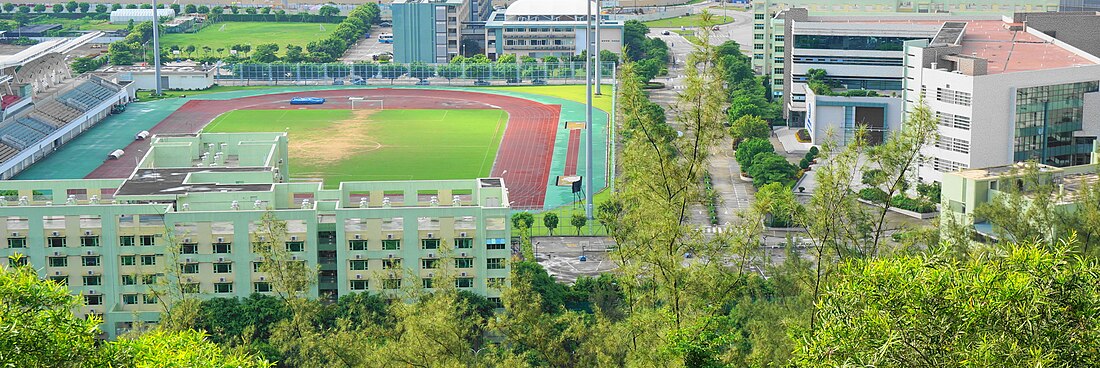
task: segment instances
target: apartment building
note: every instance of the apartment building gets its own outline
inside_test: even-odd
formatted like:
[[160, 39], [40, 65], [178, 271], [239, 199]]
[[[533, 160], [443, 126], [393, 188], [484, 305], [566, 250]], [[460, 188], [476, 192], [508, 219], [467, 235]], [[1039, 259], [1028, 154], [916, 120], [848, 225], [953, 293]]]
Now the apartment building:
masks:
[[394, 56], [396, 62], [405, 63], [419, 62], [432, 63], [445, 63], [457, 55], [469, 56], [484, 53], [485, 37], [485, 23], [493, 9], [490, 0], [394, 0], [391, 6], [393, 15]]
[[[1004, 166], [1023, 161], [1032, 161], [1055, 167], [1082, 165], [1089, 162], [1100, 127], [1100, 59], [1062, 40], [1074, 32], [1070, 29], [1061, 30], [1056, 38], [1030, 26], [1027, 13], [1020, 13], [1011, 18], [991, 21], [948, 22], [932, 41], [906, 41], [905, 105], [908, 112], [923, 99], [939, 122], [939, 141], [921, 150], [925, 158], [917, 171], [921, 179], [939, 181], [945, 173], [966, 169]], [[1100, 17], [1093, 15], [1093, 22], [1100, 22]]]
[[[586, 20], [589, 13], [595, 16], [600, 12], [595, 3], [584, 0], [547, 1], [543, 0], [517, 0], [506, 8], [495, 11], [486, 23], [486, 55], [493, 59], [500, 55], [510, 54], [540, 58], [548, 56], [566, 57], [580, 54], [585, 48], [586, 41], [590, 38], [586, 30]], [[601, 30], [599, 38], [599, 49], [620, 53], [622, 48], [623, 22], [607, 20], [599, 16]], [[586, 3], [591, 9], [585, 9]]]
[[[162, 308], [154, 291], [159, 279], [179, 283], [183, 291], [201, 297], [238, 297], [271, 292], [270, 280], [258, 269], [263, 260], [251, 247], [263, 242], [284, 244], [292, 259], [320, 269], [308, 296], [330, 298], [357, 292], [371, 292], [399, 298], [407, 287], [431, 290], [443, 275], [458, 287], [497, 300], [510, 272], [510, 227], [507, 189], [500, 177], [463, 180], [375, 182], [345, 182], [335, 189], [325, 189], [320, 182], [288, 182], [287, 137], [285, 133], [207, 133], [195, 135], [157, 136], [132, 176], [126, 179], [89, 179], [25, 181], [0, 181], [0, 256], [22, 255], [18, 262], [31, 263], [46, 278], [67, 284], [72, 291], [83, 296], [86, 305], [77, 313], [102, 315], [109, 337], [125, 331], [136, 321], [155, 322]], [[279, 239], [265, 239], [258, 226], [267, 212], [286, 224], [286, 234]]]

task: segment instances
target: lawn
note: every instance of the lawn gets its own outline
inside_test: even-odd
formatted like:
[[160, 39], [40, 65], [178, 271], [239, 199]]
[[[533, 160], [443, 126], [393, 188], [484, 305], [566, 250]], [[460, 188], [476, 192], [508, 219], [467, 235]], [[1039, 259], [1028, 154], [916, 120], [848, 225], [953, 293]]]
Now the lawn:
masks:
[[289, 131], [291, 178], [322, 178], [327, 188], [336, 188], [343, 181], [463, 179], [489, 176], [507, 121], [507, 113], [501, 110], [370, 110], [290, 109], [284, 110], [236, 110], [219, 116], [203, 130], [209, 132]]
[[189, 45], [194, 45], [198, 49], [197, 54], [201, 54], [203, 46], [211, 47], [211, 54], [217, 54], [217, 49], [224, 49], [222, 54], [228, 54], [231, 45], [251, 45], [254, 51], [257, 45], [267, 43], [275, 43], [280, 47], [278, 55], [283, 55], [288, 44], [304, 46], [309, 42], [322, 39], [336, 28], [336, 24], [328, 23], [268, 22], [221, 22], [210, 25], [195, 33], [186, 33], [164, 34], [161, 40], [162, 47], [168, 48], [174, 45], [182, 49]]
[[43, 16], [35, 19], [30, 23], [35, 24], [61, 24], [64, 30], [90, 30], [107, 31], [125, 29], [128, 24], [112, 24], [107, 20], [79, 19], [69, 19]]
[[680, 35], [690, 42], [694, 44], [701, 44], [700, 40], [695, 34], [695, 30], [674, 30], [673, 32]]
[[[692, 27], [700, 27], [702, 20], [702, 14], [692, 14], [694, 15], [662, 19], [646, 22], [643, 23], [650, 28], [669, 28]], [[734, 17], [726, 16], [713, 15], [713, 20], [718, 25], [730, 23], [734, 21]]]

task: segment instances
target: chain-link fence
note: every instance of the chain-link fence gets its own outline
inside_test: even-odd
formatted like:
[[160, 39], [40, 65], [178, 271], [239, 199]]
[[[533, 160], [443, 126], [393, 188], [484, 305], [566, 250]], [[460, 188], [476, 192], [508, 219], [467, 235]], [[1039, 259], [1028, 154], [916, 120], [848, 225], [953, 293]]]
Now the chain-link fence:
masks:
[[[294, 64], [276, 63], [266, 64], [244, 63], [225, 65], [219, 68], [215, 77], [219, 81], [243, 81], [293, 84], [303, 82], [326, 82], [355, 84], [366, 83], [371, 80], [389, 80], [410, 79], [420, 81], [442, 80], [476, 82], [504, 81], [508, 83], [523, 83], [540, 84], [552, 82], [561, 83], [575, 83], [583, 81], [586, 75], [584, 62], [559, 62], [473, 63], [428, 64], [420, 63], [405, 64], [401, 63], [326, 63], [322, 64], [302, 63]], [[616, 65], [612, 62], [602, 62], [599, 75], [608, 80], [614, 78]]]

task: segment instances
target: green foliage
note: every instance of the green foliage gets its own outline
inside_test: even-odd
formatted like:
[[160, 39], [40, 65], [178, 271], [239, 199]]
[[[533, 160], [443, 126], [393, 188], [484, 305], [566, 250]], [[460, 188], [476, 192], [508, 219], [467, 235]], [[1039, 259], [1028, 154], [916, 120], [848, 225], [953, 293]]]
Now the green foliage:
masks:
[[544, 226], [548, 229], [550, 235], [553, 236], [553, 231], [557, 228], [559, 223], [559, 219], [557, 214], [553, 212], [547, 212], [543, 217]]
[[205, 339], [204, 333], [194, 331], [171, 332], [159, 330], [153, 330], [136, 337], [119, 339], [110, 345], [111, 349], [124, 357], [118, 358], [123, 361], [122, 366], [149, 367], [168, 367], [227, 368], [271, 367], [269, 363], [252, 355], [226, 349]]
[[864, 200], [870, 201], [874, 203], [886, 203], [887, 199], [890, 198], [889, 194], [882, 190], [876, 187], [869, 187], [867, 188], [860, 189], [859, 193], [859, 197]]
[[738, 146], [735, 157], [741, 167], [742, 172], [748, 172], [749, 168], [753, 165], [753, 161], [757, 154], [767, 152], [774, 152], [774, 147], [768, 139], [762, 138], [753, 138], [742, 141]]
[[934, 182], [930, 184], [924, 183], [918, 183], [916, 189], [918, 193], [929, 201], [935, 203], [939, 203], [941, 200], [941, 184], [938, 182]]
[[788, 162], [786, 158], [771, 152], [761, 152], [754, 157], [750, 166], [747, 172], [753, 179], [753, 185], [758, 188], [771, 183], [779, 183], [786, 187], [792, 186], [798, 175], [798, 168]]
[[518, 212], [513, 214], [511, 218], [512, 224], [514, 229], [525, 229], [529, 230], [533, 225], [535, 220], [533, 214], [529, 212], [523, 211], [525, 212]]
[[828, 287], [820, 302], [820, 327], [800, 341], [794, 365], [812, 367], [841, 366], [890, 366], [933, 367], [957, 365], [1015, 367], [1058, 366], [1073, 367], [1094, 366], [1100, 362], [1100, 352], [1094, 346], [1100, 334], [1096, 311], [1100, 310], [1100, 266], [1095, 259], [1078, 259], [1069, 253], [1070, 244], [1060, 244], [1052, 248], [1033, 244], [1009, 245], [990, 254], [965, 260], [935, 255], [901, 256], [879, 260], [850, 262], [840, 267], [837, 277]]
[[71, 294], [65, 286], [40, 279], [34, 269], [29, 266], [6, 267], [0, 266], [0, 334], [0, 366], [24, 366], [31, 367], [96, 365], [100, 355], [96, 348], [99, 331], [97, 326], [101, 321], [95, 317], [79, 318], [71, 312], [84, 306], [80, 296]]
[[587, 217], [582, 213], [574, 213], [570, 221], [570, 224], [575, 227], [578, 235], [580, 235], [581, 230], [587, 223]]
[[755, 206], [759, 206], [769, 216], [766, 220], [766, 224], [771, 227], [794, 227], [796, 219], [801, 215], [802, 207], [796, 200], [793, 193], [789, 187], [777, 182], [762, 185], [755, 194]]
[[765, 139], [769, 138], [771, 134], [771, 128], [767, 121], [753, 115], [743, 115], [732, 123], [730, 129], [730, 133], [734, 140], [739, 140], [756, 138]]

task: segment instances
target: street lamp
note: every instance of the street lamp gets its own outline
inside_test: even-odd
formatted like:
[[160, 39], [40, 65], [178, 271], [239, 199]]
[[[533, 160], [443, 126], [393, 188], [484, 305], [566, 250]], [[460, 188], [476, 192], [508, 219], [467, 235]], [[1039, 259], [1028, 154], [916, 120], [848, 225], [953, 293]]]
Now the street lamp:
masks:
[[161, 76], [161, 66], [159, 42], [159, 21], [157, 5], [157, 0], [152, 0], [152, 11], [153, 23], [152, 36], [154, 52], [154, 71], [155, 95], [158, 96], [162, 95]]

